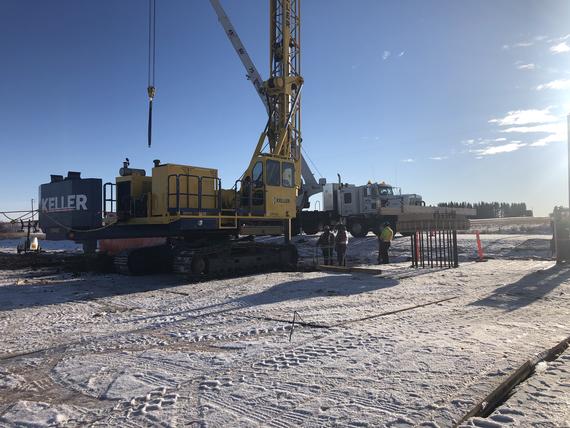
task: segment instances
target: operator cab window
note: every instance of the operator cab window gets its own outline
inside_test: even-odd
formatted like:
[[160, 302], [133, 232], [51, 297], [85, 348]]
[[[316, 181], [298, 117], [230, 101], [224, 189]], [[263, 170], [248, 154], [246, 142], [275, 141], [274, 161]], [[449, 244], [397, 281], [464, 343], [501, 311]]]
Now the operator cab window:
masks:
[[289, 187], [289, 188], [294, 186], [294, 179], [293, 181], [294, 173], [294, 165], [290, 163], [285, 162], [283, 163], [282, 182], [282, 186], [285, 187]]
[[263, 163], [260, 161], [255, 164], [255, 165], [252, 171], [252, 180], [253, 184], [257, 187], [263, 186]]
[[347, 204], [351, 204], [352, 202], [352, 193], [344, 193], [344, 203]]
[[266, 171], [266, 177], [267, 185], [272, 186], [280, 186], [280, 161], [268, 160], [266, 162], [267, 173]]
[[391, 196], [393, 195], [393, 191], [392, 188], [386, 187], [381, 187], [380, 190], [380, 195], [385, 196]]

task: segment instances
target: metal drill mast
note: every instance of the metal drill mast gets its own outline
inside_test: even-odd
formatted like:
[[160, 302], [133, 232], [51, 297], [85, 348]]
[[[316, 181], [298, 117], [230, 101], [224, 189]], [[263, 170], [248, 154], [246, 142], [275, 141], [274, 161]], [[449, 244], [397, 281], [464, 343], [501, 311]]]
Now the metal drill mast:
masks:
[[269, 120], [267, 134], [271, 154], [297, 160], [301, 158], [301, 135], [300, 126], [301, 122], [300, 93], [303, 82], [301, 75], [300, 32], [300, 0], [270, 0], [270, 77], [264, 84], [265, 93], [268, 99], [269, 109]]
[[[248, 174], [261, 155], [269, 155], [295, 162], [295, 184], [300, 193], [301, 202], [310, 196], [321, 191], [322, 187], [315, 179], [310, 169], [301, 155], [301, 115], [300, 103], [303, 80], [300, 74], [301, 57], [300, 52], [300, 0], [269, 0], [270, 24], [269, 51], [270, 65], [269, 78], [262, 82], [260, 75], [223, 8], [218, 0], [210, 0], [222, 26], [246, 70], [247, 74], [268, 113], [268, 122], [259, 139], [248, 167], [244, 175]], [[306, 186], [302, 186], [301, 175], [306, 179]]]

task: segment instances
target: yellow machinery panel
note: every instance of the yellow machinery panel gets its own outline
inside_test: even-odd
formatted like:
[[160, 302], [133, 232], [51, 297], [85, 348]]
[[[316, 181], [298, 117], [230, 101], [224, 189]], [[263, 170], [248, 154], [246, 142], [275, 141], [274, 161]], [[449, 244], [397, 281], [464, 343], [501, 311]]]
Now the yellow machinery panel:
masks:
[[130, 182], [130, 194], [131, 198], [136, 199], [140, 199], [146, 194], [150, 193], [152, 188], [152, 178], [136, 174], [116, 177], [116, 182], [117, 184], [126, 182]]
[[267, 186], [267, 190], [266, 195], [267, 199], [266, 208], [266, 217], [283, 218], [291, 218], [296, 216], [296, 190], [280, 187]]
[[152, 169], [152, 216], [161, 216], [182, 213], [197, 214], [211, 212], [219, 208], [219, 189], [218, 171], [215, 169], [173, 164], [163, 164]]
[[126, 219], [134, 217], [146, 217], [148, 214], [148, 200], [152, 187], [152, 178], [138, 173], [129, 175], [116, 177], [117, 194], [117, 215], [122, 219]]

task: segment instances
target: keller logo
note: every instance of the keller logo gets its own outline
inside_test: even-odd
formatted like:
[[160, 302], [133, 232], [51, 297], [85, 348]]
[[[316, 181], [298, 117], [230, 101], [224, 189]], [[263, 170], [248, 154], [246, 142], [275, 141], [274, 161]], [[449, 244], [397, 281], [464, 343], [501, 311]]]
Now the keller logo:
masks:
[[87, 196], [84, 194], [75, 194], [71, 195], [67, 195], [43, 198], [41, 200], [41, 212], [63, 212], [87, 210]]

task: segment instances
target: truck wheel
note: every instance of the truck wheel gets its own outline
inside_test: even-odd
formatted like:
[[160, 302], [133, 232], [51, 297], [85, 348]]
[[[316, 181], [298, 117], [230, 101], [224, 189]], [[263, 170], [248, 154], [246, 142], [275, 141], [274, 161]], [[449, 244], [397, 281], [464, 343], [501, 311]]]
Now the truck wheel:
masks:
[[315, 223], [317, 224], [308, 224], [304, 226], [303, 227], [303, 231], [308, 235], [314, 235], [316, 234], [323, 229], [323, 226], [319, 223]]
[[366, 225], [358, 221], [351, 223], [350, 228], [350, 232], [352, 236], [360, 238], [366, 236], [368, 232]]

